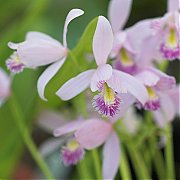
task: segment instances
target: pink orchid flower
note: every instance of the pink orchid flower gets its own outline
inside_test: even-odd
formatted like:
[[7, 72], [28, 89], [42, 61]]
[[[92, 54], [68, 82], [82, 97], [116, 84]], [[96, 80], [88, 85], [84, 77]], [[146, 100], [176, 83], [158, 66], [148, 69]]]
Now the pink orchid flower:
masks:
[[115, 64], [118, 66], [121, 66], [121, 69], [125, 72], [131, 73], [129, 72], [134, 71], [135, 71], [136, 67], [134, 65], [134, 57], [136, 54], [137, 53], [135, 49], [132, 45], [131, 42], [130, 38], [128, 36], [127, 30], [123, 30], [123, 28], [125, 24], [126, 23], [130, 13], [132, 4], [132, 0], [111, 0], [109, 5], [108, 14], [112, 27], [114, 34], [114, 41], [113, 48], [111, 54], [111, 56], [116, 58]]
[[180, 103], [180, 86], [178, 85], [172, 89], [162, 92], [159, 93], [160, 101], [161, 108], [158, 110], [153, 112], [153, 115], [156, 122], [161, 128], [165, 128], [167, 122], [171, 122], [175, 117], [176, 115], [180, 116], [179, 101]]
[[113, 117], [120, 109], [120, 105], [121, 99], [120, 94], [129, 92], [131, 94], [136, 98], [143, 104], [145, 103], [148, 98], [148, 95], [146, 89], [137, 79], [130, 75], [121, 71], [116, 70], [112, 68], [110, 64], [106, 64], [108, 57], [112, 49], [113, 43], [113, 33], [109, 22], [104, 16], [99, 16], [98, 21], [93, 40], [93, 51], [94, 55], [97, 65], [97, 69], [92, 69], [81, 73], [68, 81], [58, 90], [56, 94], [63, 100], [68, 100], [74, 97], [83, 91], [90, 86], [92, 92], [99, 91], [99, 94], [94, 97], [93, 101], [93, 105], [99, 113], [108, 116]]
[[14, 73], [18, 73], [22, 71], [25, 67], [30, 68], [35, 68], [37, 67], [46, 65], [51, 64], [43, 73], [40, 77], [37, 84], [39, 96], [44, 100], [47, 101], [47, 100], [44, 96], [45, 87], [51, 79], [63, 65], [66, 59], [67, 53], [67, 39], [66, 41], [67, 30], [69, 23], [74, 19], [80, 16], [84, 13], [82, 10], [78, 9], [72, 9], [68, 14], [66, 18], [64, 26], [63, 39], [63, 45], [59, 42], [50, 36], [40, 32], [31, 32], [27, 33], [25, 41], [20, 43], [15, 43], [9, 42], [8, 44], [11, 49], [15, 50], [15, 51], [11, 57], [6, 61], [7, 67], [10, 70]]
[[54, 136], [58, 137], [64, 135], [71, 133], [73, 133], [74, 139], [68, 143], [70, 143], [64, 148], [63, 149], [62, 154], [64, 163], [69, 165], [71, 164], [75, 164], [80, 160], [83, 158], [84, 153], [84, 149], [89, 150], [93, 149], [100, 146], [100, 145], [104, 144], [103, 151], [103, 165], [102, 170], [103, 178], [106, 179], [113, 179], [115, 176], [117, 172], [119, 164], [120, 154], [120, 143], [118, 137], [116, 133], [113, 129], [113, 125], [111, 122], [98, 119], [93, 118], [95, 119], [90, 119], [83, 121], [74, 121], [67, 124], [54, 130]]
[[157, 43], [156, 48], [154, 54], [157, 58], [162, 59], [166, 59], [172, 61], [170, 60], [180, 59], [180, 46], [179, 41], [180, 43], [180, 32], [179, 34], [180, 26], [179, 20], [180, 18], [180, 12], [179, 14], [180, 6], [180, 1], [178, 0], [169, 0], [168, 3], [168, 11], [164, 16], [164, 17], [154, 19], [151, 24], [151, 26], [154, 31], [154, 36], [153, 38], [158, 40]]
[[160, 103], [161, 99], [161, 98], [160, 94], [167, 90], [172, 89], [175, 87], [176, 82], [174, 77], [173, 76], [169, 76], [162, 72], [154, 68], [150, 67], [145, 69], [144, 69], [135, 75], [137, 79], [138, 79], [144, 84], [147, 89], [149, 97], [148, 101], [143, 105], [138, 106], [141, 107], [142, 107], [146, 110], [155, 111], [159, 109], [161, 107], [162, 103]]
[[[149, 29], [145, 28], [145, 32], [147, 30], [150, 32], [148, 37], [147, 35], [145, 40], [144, 38], [144, 42], [141, 46], [141, 51], [139, 59], [140, 59], [142, 63], [144, 62], [148, 63], [147, 62], [151, 63], [152, 60], [165, 60], [163, 59], [172, 60], [179, 59], [180, 57], [180, 47], [179, 43], [180, 39], [179, 28], [180, 30], [179, 22], [180, 16], [178, 10], [180, 9], [179, 4], [180, 4], [179, 0], [168, 0], [168, 11], [164, 16], [164, 17], [146, 20], [146, 22], [149, 27]], [[137, 31], [144, 33], [137, 27], [131, 30], [130, 31], [131, 37], [134, 36], [134, 32], [139, 32]], [[134, 37], [132, 42], [134, 42], [139, 41]]]
[[10, 94], [10, 79], [2, 68], [0, 68], [0, 106], [2, 105], [5, 100]]

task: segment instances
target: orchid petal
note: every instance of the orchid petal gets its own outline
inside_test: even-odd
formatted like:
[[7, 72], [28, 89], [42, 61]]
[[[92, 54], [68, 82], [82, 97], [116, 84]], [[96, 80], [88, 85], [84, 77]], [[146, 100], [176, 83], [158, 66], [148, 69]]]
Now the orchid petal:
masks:
[[167, 121], [165, 120], [164, 115], [161, 109], [154, 111], [153, 112], [154, 119], [157, 125], [161, 128], [165, 128]]
[[69, 80], [56, 92], [57, 96], [58, 96], [63, 100], [68, 100], [74, 97], [83, 91], [90, 85], [90, 81], [93, 74], [95, 70], [89, 70], [85, 71], [81, 73], [75, 77]]
[[146, 89], [141, 82], [132, 76], [128, 74], [117, 70], [113, 70], [112, 78], [107, 81], [108, 85], [114, 90], [119, 93], [121, 93], [127, 91], [140, 101], [143, 105], [148, 99], [148, 93]]
[[140, 52], [141, 48], [142, 48], [142, 44], [145, 39], [146, 37], [147, 39], [147, 37], [152, 35], [152, 29], [150, 28], [151, 26], [152, 20], [150, 19], [146, 20], [143, 20], [137, 23], [131, 27], [126, 30], [127, 34], [128, 34], [128, 38], [130, 41], [134, 49], [138, 52]]
[[111, 77], [112, 73], [112, 68], [109, 64], [106, 64], [99, 66], [95, 72], [94, 73], [92, 77], [90, 86], [93, 93], [94, 92], [97, 90], [98, 90], [98, 83], [100, 83], [107, 80]]
[[100, 66], [98, 65], [106, 64], [106, 62], [111, 50], [112, 50], [113, 42], [113, 34], [110, 23], [109, 22], [105, 17], [101, 16], [99, 16], [96, 29], [95, 32], [93, 40], [93, 51], [97, 65]]
[[47, 100], [44, 95], [45, 90], [46, 86], [48, 83], [58, 71], [62, 66], [64, 63], [66, 59], [67, 58], [65, 58], [61, 60], [56, 62], [48, 67], [41, 75], [38, 80], [37, 87], [39, 96], [41, 96], [39, 97], [45, 101], [47, 101]]
[[116, 133], [114, 131], [108, 139], [104, 146], [103, 151], [103, 179], [114, 179], [117, 172], [119, 166], [120, 156], [120, 143]]
[[120, 109], [116, 115], [112, 118], [111, 117], [112, 122], [114, 122], [118, 120], [118, 119], [123, 117], [125, 114], [128, 108], [133, 105], [134, 102], [135, 104], [136, 100], [131, 94], [127, 93], [120, 93], [119, 95], [120, 101], [121, 99]]
[[167, 11], [170, 12], [178, 11], [179, 8], [180, 10], [180, 1], [178, 0], [168, 0], [168, 7]]
[[8, 47], [14, 50], [17, 50], [18, 46], [20, 43], [18, 43], [8, 42]]
[[180, 114], [180, 109], [179, 105], [180, 99], [180, 85], [178, 85], [178, 86], [168, 91], [167, 93], [172, 100], [174, 105], [176, 109], [176, 112], [179, 116]]
[[164, 93], [160, 93], [159, 95], [160, 99], [161, 108], [165, 117], [166, 120], [168, 121], [172, 121], [174, 119], [176, 112], [175, 106], [172, 100], [168, 95]]
[[146, 70], [145, 70], [143, 71], [142, 71], [136, 75], [136, 78], [140, 81], [146, 86], [150, 86], [151, 87], [156, 85], [160, 79], [156, 74], [150, 71]]
[[3, 100], [1, 99], [3, 99], [9, 95], [10, 93], [10, 84], [11, 80], [10, 79], [2, 68], [0, 68], [0, 98], [2, 102]]
[[159, 76], [160, 79], [156, 85], [156, 88], [159, 90], [168, 90], [175, 87], [176, 81], [174, 77], [172, 76], [170, 76], [159, 70], [154, 68], [149, 68], [150, 70], [151, 71], [158, 76]]
[[27, 33], [26, 36], [26, 40], [36, 40], [40, 39], [41, 40], [54, 41], [54, 42], [59, 44], [59, 41], [58, 41], [50, 36], [46, 34], [41, 32], [31, 31]]
[[55, 129], [53, 133], [54, 136], [57, 137], [70, 133], [75, 131], [81, 127], [85, 121], [81, 120], [75, 120], [77, 121], [72, 121], [68, 123], [65, 124], [65, 125]]
[[64, 47], [68, 48], [67, 47], [67, 42], [66, 38], [68, 26], [71, 21], [76, 18], [84, 14], [84, 11], [80, 9], [72, 9], [68, 14], [65, 21], [64, 28], [63, 37], [63, 41]]
[[36, 67], [49, 64], [59, 60], [66, 56], [66, 50], [60, 43], [53, 40], [35, 39], [31, 39], [33, 40], [28, 40], [24, 42], [19, 44], [18, 47], [17, 52], [19, 57], [24, 64], [28, 67]]
[[97, 147], [104, 143], [105, 141], [109, 136], [112, 131], [112, 125], [109, 123], [102, 120], [97, 119], [93, 119], [91, 120], [87, 120], [75, 133], [75, 137], [76, 139], [83, 148], [88, 149], [92, 149]]
[[126, 23], [130, 13], [132, 4], [132, 0], [111, 0], [109, 6], [108, 13], [111, 24], [114, 32], [117, 32], [122, 29], [125, 24]]

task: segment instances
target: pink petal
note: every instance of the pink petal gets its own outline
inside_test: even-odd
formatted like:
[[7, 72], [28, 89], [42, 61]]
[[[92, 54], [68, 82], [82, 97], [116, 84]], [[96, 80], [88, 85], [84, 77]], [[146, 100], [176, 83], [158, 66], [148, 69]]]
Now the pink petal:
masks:
[[154, 68], [149, 68], [150, 72], [151, 71], [158, 76], [159, 76], [160, 79], [156, 85], [156, 88], [159, 90], [168, 90], [175, 87], [176, 81], [174, 77], [172, 76], [170, 76], [159, 70]]
[[136, 98], [143, 104], [148, 100], [148, 94], [146, 89], [141, 82], [132, 76], [128, 74], [117, 70], [113, 70], [112, 78], [107, 81], [108, 85], [117, 92], [120, 93], [128, 91], [131, 94]]
[[167, 92], [170, 98], [171, 98], [176, 109], [176, 114], [180, 115], [180, 108], [179, 104], [180, 100], [180, 85], [179, 85], [174, 88], [168, 91]]
[[103, 151], [103, 179], [114, 179], [116, 175], [119, 166], [120, 158], [120, 143], [116, 133], [114, 131], [108, 139], [104, 146]]
[[61, 60], [56, 62], [48, 67], [41, 75], [38, 80], [37, 87], [40, 98], [44, 100], [44, 101], [48, 101], [47, 100], [44, 95], [45, 90], [46, 86], [48, 83], [58, 71], [62, 66], [64, 63], [66, 59], [67, 58], [65, 58]]
[[55, 129], [53, 133], [55, 137], [61, 136], [75, 131], [81, 127], [83, 124], [84, 126], [85, 121], [81, 120], [75, 120], [77, 121], [72, 121], [66, 124], [65, 125]]
[[97, 89], [98, 91], [98, 87], [97, 87], [99, 83], [100, 83], [107, 80], [111, 77], [112, 73], [112, 68], [109, 64], [106, 64], [99, 66], [95, 72], [94, 73], [92, 77], [90, 87], [91, 85], [91, 89], [94, 93]]
[[146, 38], [152, 35], [152, 31], [151, 27], [150, 29], [152, 20], [150, 19], [146, 20], [144, 20], [140, 21], [131, 27], [126, 30], [126, 31], [128, 35], [128, 37], [131, 42], [134, 49], [138, 52], [141, 50], [142, 44], [145, 39]]
[[146, 70], [144, 70], [142, 71], [136, 75], [136, 78], [144, 84], [144, 85], [149, 86], [151, 87], [156, 85], [160, 79], [159, 76], [158, 76], [154, 73], [150, 71]]
[[160, 128], [165, 128], [167, 121], [164, 117], [164, 115], [161, 109], [154, 111], [153, 112], [154, 119], [157, 124]]
[[109, 123], [99, 119], [90, 119], [92, 120], [87, 120], [75, 133], [76, 140], [78, 141], [83, 148], [88, 149], [92, 149], [97, 147], [104, 143], [107, 138], [108, 138], [112, 131], [112, 124]]
[[41, 32], [31, 31], [27, 33], [26, 36], [26, 40], [39, 40], [37, 39], [42, 40], [53, 41], [58, 44], [59, 44], [59, 41], [58, 41], [50, 36], [46, 34]]
[[136, 102], [136, 100], [133, 96], [128, 93], [121, 93], [120, 95], [119, 93], [120, 102], [121, 100], [119, 111], [111, 120], [113, 121], [111, 122], [114, 122], [123, 117], [130, 106], [134, 105], [132, 104]]
[[0, 68], [0, 98], [4, 98], [3, 99], [9, 95], [10, 93], [10, 86], [11, 80], [10, 79], [2, 68]]
[[109, 6], [108, 12], [110, 21], [114, 32], [117, 32], [122, 29], [125, 24], [126, 23], [128, 18], [130, 14], [132, 4], [132, 0], [111, 0]]
[[68, 14], [65, 21], [64, 28], [63, 37], [63, 41], [64, 47], [68, 48], [67, 47], [67, 42], [66, 38], [68, 26], [71, 21], [76, 18], [84, 14], [84, 13], [85, 12], [80, 9], [72, 9]]
[[159, 95], [160, 99], [160, 103], [162, 111], [165, 117], [164, 119], [168, 121], [172, 121], [174, 118], [176, 114], [176, 111], [175, 106], [171, 98], [165, 93], [162, 93], [162, 91]]
[[97, 65], [100, 65], [105, 64], [109, 55], [111, 50], [112, 50], [113, 42], [113, 34], [110, 23], [109, 22], [105, 17], [101, 16], [99, 16], [98, 20], [97, 25], [93, 39], [93, 51]]
[[69, 80], [56, 92], [57, 96], [58, 96], [63, 100], [68, 100], [74, 97], [79, 94], [83, 91], [90, 85], [90, 81], [92, 76], [95, 71], [96, 70], [89, 70], [85, 71], [81, 73], [75, 77]]
[[18, 46], [20, 43], [18, 43], [8, 42], [8, 47], [14, 50], [17, 50]]
[[35, 39], [31, 39], [19, 44], [18, 47], [17, 52], [19, 57], [24, 64], [29, 67], [36, 67], [49, 64], [59, 60], [66, 56], [66, 50], [60, 43], [53, 40]]
[[178, 0], [168, 0], [168, 7], [167, 11], [170, 12], [178, 11], [179, 8], [180, 10], [180, 1]]

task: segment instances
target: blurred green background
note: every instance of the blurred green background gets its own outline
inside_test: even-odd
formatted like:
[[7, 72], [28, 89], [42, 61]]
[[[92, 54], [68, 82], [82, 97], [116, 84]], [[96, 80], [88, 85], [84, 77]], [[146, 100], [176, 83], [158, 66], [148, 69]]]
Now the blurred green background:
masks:
[[[94, 18], [99, 15], [107, 16], [107, 9], [109, 0], [0, 0], [0, 64], [5, 70], [5, 61], [12, 52], [7, 46], [8, 41], [18, 42], [23, 41], [27, 31], [40, 31], [48, 34], [62, 42], [62, 37], [64, 22], [66, 16], [69, 10], [73, 8], [80, 8], [84, 10], [85, 15], [75, 20], [70, 24], [67, 38], [68, 40], [68, 47], [71, 49], [76, 45], [84, 30], [88, 23]], [[13, 175], [18, 168], [19, 162], [28, 154], [24, 147], [18, 131], [11, 114], [11, 101], [9, 101], [0, 110], [0, 177], [9, 178]], [[40, 107], [39, 104], [43, 104], [37, 95], [36, 84], [38, 77], [43, 68], [38, 69], [40, 70], [26, 70], [21, 74], [15, 77], [12, 88], [15, 95], [18, 100], [19, 105], [23, 110], [24, 118], [30, 130], [33, 130], [34, 137], [37, 144], [41, 141], [41, 136], [39, 132], [37, 132], [36, 128], [32, 127], [32, 123], [36, 116]], [[162, 16], [166, 11], [166, 0], [134, 0], [133, 2], [132, 11], [126, 27], [130, 26], [142, 19]], [[171, 66], [169, 70], [170, 74], [177, 76], [178, 69], [177, 62], [171, 64]], [[176, 157], [177, 162], [180, 162], [179, 157]], [[176, 124], [176, 128], [180, 130], [180, 129]], [[32, 160], [29, 161], [34, 165]], [[178, 140], [176, 144], [180, 143]]]

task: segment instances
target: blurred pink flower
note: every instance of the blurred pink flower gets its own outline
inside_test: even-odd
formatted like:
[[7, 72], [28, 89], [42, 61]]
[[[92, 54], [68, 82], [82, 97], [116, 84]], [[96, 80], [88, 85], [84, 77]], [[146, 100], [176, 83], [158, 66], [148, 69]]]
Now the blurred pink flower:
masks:
[[9, 42], [8, 44], [11, 49], [15, 50], [15, 51], [11, 57], [6, 61], [7, 66], [12, 72], [17, 73], [21, 72], [25, 67], [30, 68], [35, 68], [41, 66], [47, 65], [53, 63], [53, 64], [48, 67], [43, 73], [40, 77], [38, 81], [38, 91], [39, 95], [43, 100], [47, 100], [44, 96], [44, 91], [46, 86], [52, 77], [54, 76], [64, 63], [66, 59], [67, 53], [67, 43], [66, 39], [68, 24], [75, 18], [80, 16], [84, 13], [82, 10], [78, 9], [72, 9], [68, 14], [66, 18], [64, 26], [63, 39], [63, 45], [59, 42], [50, 36], [40, 32], [31, 32], [27, 33], [25, 41], [20, 43], [15, 43]]
[[[83, 121], [74, 121], [65, 125], [54, 130], [54, 136], [58, 137], [66, 134], [73, 133], [75, 144], [78, 145], [76, 150], [79, 148], [90, 150], [100, 146], [100, 145], [104, 144], [103, 153], [103, 178], [106, 179], [113, 179], [115, 176], [117, 172], [119, 164], [120, 158], [120, 143], [116, 133], [113, 129], [113, 125], [111, 122], [98, 119], [93, 118], [95, 119], [90, 119]], [[74, 155], [77, 153], [73, 154]]]
[[175, 77], [166, 75], [165, 73], [158, 70], [154, 68], [150, 67], [149, 68], [145, 68], [143, 69], [138, 73], [134, 76], [138, 79], [146, 86], [148, 92], [149, 98], [147, 102], [143, 105], [139, 104], [140, 106], [138, 107], [142, 107], [147, 110], [153, 111], [157, 110], [161, 107], [160, 98], [160, 94], [166, 91], [175, 87], [176, 83]]
[[119, 111], [120, 105], [121, 100], [120, 93], [125, 93], [129, 92], [131, 94], [136, 98], [143, 104], [147, 101], [148, 95], [146, 89], [142, 84], [142, 83], [132, 76], [128, 74], [118, 70], [112, 69], [111, 65], [107, 64], [106, 63], [111, 50], [112, 50], [113, 40], [113, 33], [109, 22], [104, 16], [99, 16], [98, 21], [93, 40], [93, 51], [96, 62], [98, 66], [96, 70], [94, 69], [88, 70], [81, 73], [75, 77], [66, 82], [56, 93], [60, 98], [64, 100], [68, 100], [74, 97], [83, 91], [90, 86], [92, 92], [99, 91], [99, 94], [94, 97], [93, 101], [93, 105], [99, 113], [103, 114], [103, 115], [112, 117]]
[[11, 83], [10, 79], [2, 68], [0, 68], [0, 106], [2, 105], [5, 100], [10, 94], [10, 81]]

